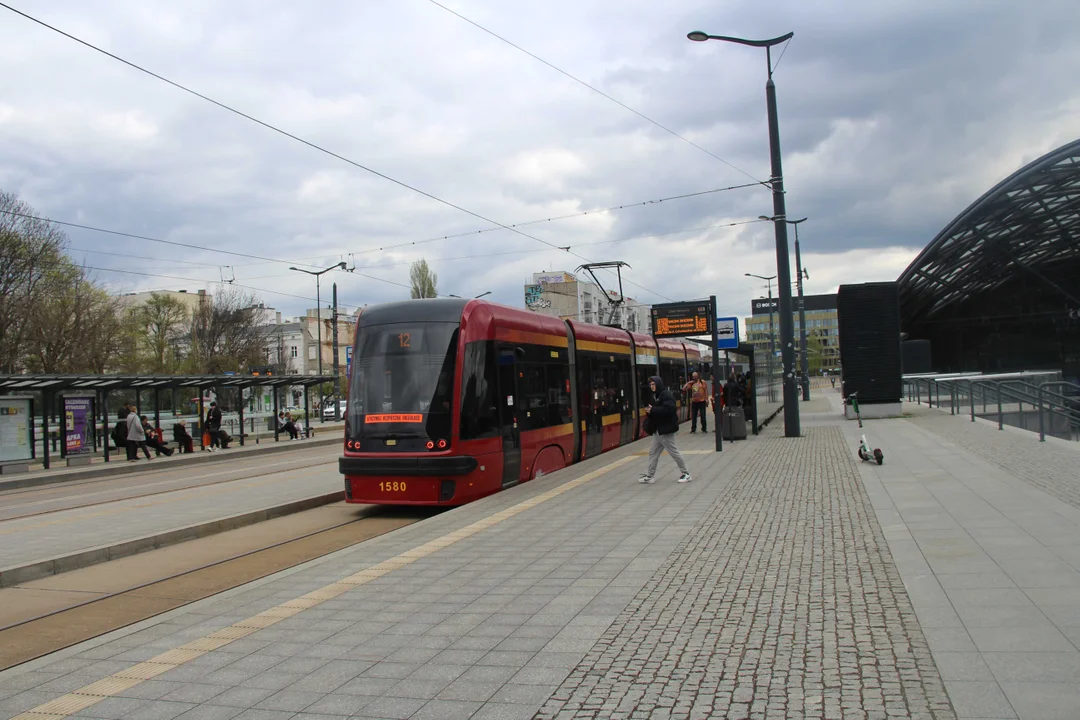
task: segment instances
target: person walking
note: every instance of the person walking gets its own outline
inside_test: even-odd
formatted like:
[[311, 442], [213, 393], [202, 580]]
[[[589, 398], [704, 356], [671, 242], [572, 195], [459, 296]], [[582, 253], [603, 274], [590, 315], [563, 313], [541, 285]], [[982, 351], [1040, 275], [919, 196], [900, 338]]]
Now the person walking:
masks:
[[206, 419], [206, 430], [210, 436], [210, 453], [221, 447], [221, 442], [220, 433], [222, 422], [222, 414], [216, 402], [212, 401]]
[[707, 422], [708, 386], [700, 377], [698, 372], [693, 372], [691, 381], [683, 386], [683, 393], [689, 393], [691, 401], [691, 434], [696, 433], [698, 417], [700, 414], [702, 431], [707, 434]]
[[129, 413], [126, 419], [127, 429], [127, 437], [128, 461], [137, 461], [138, 457], [138, 450], [141, 448], [148, 461], [152, 458], [146, 443], [146, 438], [141, 419], [133, 406], [127, 406]]
[[640, 476], [639, 483], [654, 484], [654, 478], [661, 452], [666, 449], [681, 471], [678, 483], [686, 483], [691, 481], [691, 475], [682, 456], [675, 443], [675, 437], [679, 424], [675, 401], [670, 391], [666, 389], [661, 378], [657, 376], [649, 377], [649, 387], [654, 396], [645, 410], [647, 415], [646, 427], [652, 436], [649, 454], [649, 463], [647, 471]]

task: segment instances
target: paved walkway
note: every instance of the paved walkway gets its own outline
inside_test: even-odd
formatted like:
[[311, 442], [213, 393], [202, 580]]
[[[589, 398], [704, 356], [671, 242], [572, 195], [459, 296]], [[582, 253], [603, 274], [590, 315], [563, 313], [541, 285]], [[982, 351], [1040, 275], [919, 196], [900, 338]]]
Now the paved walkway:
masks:
[[[0, 517], [39, 512], [45, 513], [0, 520], [0, 569], [16, 567], [33, 562], [121, 542], [333, 492], [343, 488], [333, 448], [313, 448], [310, 452], [251, 457], [238, 456], [232, 461], [192, 466], [143, 475], [144, 490], [162, 490], [158, 494], [122, 499], [133, 491], [129, 484], [120, 489], [95, 489], [96, 485], [51, 490], [45, 493], [78, 494], [87, 505], [68, 509], [52, 510], [66, 500], [39, 499], [33, 505], [20, 501], [21, 495], [0, 496]], [[173, 489], [177, 482], [195, 487]], [[312, 456], [325, 459], [319, 464], [313, 464]], [[34, 490], [33, 494], [42, 495], [44, 491]]]
[[[905, 404], [909, 419], [866, 422], [869, 440], [885, 449], [885, 466], [861, 465], [862, 475], [954, 706], [961, 717], [1075, 720], [1080, 714], [1080, 529], [1080, 444], [1049, 440], [1040, 444], [1037, 434], [984, 422]], [[853, 446], [857, 428], [844, 428]]]
[[217, 718], [314, 720], [332, 718], [841, 718], [1075, 718], [1080, 684], [1076, 571], [1077, 509], [947, 439], [954, 430], [932, 415], [870, 422], [864, 431], [886, 452], [884, 467], [855, 461], [856, 425], [838, 419], [837, 395], [819, 391], [833, 411], [804, 417], [805, 437], [785, 440], [777, 421], [759, 437], [711, 453], [712, 436], [679, 435], [696, 480], [678, 486], [674, 465], [664, 457], [655, 486], [635, 483], [646, 447], [640, 443], [0, 675], [0, 718]]

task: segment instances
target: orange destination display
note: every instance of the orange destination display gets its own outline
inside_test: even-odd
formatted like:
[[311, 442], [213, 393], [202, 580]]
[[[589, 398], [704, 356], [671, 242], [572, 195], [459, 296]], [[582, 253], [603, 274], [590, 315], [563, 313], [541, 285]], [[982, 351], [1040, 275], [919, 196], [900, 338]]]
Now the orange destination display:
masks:
[[365, 416], [365, 424], [382, 423], [418, 423], [423, 422], [423, 415], [419, 413], [406, 414], [402, 413], [392, 413], [390, 414], [370, 414]]
[[653, 334], [656, 338], [701, 335], [706, 335], [711, 332], [709, 322], [709, 303], [699, 302], [688, 302], [654, 305], [651, 312], [653, 325]]

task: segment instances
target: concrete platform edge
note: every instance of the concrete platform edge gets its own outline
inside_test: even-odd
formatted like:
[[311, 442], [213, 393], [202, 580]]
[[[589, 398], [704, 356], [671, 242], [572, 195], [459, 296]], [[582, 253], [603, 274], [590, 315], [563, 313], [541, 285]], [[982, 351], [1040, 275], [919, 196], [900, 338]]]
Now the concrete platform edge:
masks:
[[236, 515], [187, 526], [110, 545], [87, 549], [79, 552], [0, 570], [0, 588], [13, 586], [22, 583], [180, 543], [190, 540], [209, 536], [344, 500], [343, 490]]
[[[147, 469], [146, 463], [142, 462], [129, 464], [125, 461], [116, 461], [89, 469], [69, 472], [63, 467], [60, 472], [48, 471], [28, 471], [30, 475], [23, 473], [16, 479], [8, 480], [0, 480], [0, 491], [59, 484], [72, 481], [118, 476], [143, 472]], [[222, 453], [198, 452], [162, 464], [166, 469], [200, 463], [215, 462], [257, 455], [273, 454], [298, 449], [328, 446], [343, 443], [342, 435], [335, 434], [331, 437], [307, 440], [296, 443], [284, 441], [265, 448], [260, 447], [254, 450], [248, 450], [250, 444], [240, 453], [229, 451]], [[42, 472], [47, 472], [52, 474], [33, 476]]]

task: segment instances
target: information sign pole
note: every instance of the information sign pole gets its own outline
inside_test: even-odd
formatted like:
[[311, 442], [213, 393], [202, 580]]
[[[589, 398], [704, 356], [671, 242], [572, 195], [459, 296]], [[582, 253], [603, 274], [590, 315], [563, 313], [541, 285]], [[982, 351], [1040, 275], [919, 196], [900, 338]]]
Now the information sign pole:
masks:
[[713, 358], [712, 367], [713, 401], [715, 443], [715, 450], [720, 453], [723, 449], [722, 440], [722, 427], [720, 403], [716, 401], [719, 397], [718, 374], [719, 346], [716, 296], [712, 295], [710, 299], [710, 311], [711, 343]]

